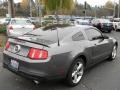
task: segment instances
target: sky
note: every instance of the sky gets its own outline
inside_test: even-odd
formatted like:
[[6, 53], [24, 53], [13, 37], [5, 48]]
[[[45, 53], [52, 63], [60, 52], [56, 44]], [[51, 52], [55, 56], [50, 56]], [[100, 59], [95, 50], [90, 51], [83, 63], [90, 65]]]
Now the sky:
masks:
[[15, 3], [17, 3], [23, 0], [14, 0]]
[[[85, 1], [89, 4], [93, 6], [97, 6], [95, 5], [100, 6], [101, 6], [105, 4], [108, 0], [77, 0], [78, 3], [84, 4]], [[113, 2], [115, 2], [113, 1], [118, 2], [118, 0], [117, 0], [109, 0]], [[16, 2], [22, 1], [20, 0], [13, 0]]]
[[78, 3], [80, 3], [84, 4], [85, 1], [89, 4], [93, 6], [97, 6], [95, 5], [100, 6], [101, 6], [105, 4], [107, 1], [111, 1], [114, 2], [115, 1], [117, 4], [119, 0], [81, 0], [77, 0]]
[[[108, 1], [109, 1], [110, 0], [81, 0], [77, 0], [78, 3], [84, 4], [85, 1], [92, 6], [97, 6], [95, 5], [99, 6], [102, 6], [103, 5]], [[110, 1], [115, 2], [113, 1], [115, 1], [117, 4], [119, 0], [111, 0]], [[22, 1], [20, 0], [14, 0], [15, 3]], [[1, 1], [3, 0], [0, 0]]]

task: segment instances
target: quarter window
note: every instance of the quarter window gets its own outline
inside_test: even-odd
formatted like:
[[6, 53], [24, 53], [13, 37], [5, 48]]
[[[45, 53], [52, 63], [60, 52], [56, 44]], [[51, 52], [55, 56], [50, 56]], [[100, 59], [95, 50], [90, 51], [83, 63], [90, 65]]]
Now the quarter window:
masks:
[[72, 36], [72, 40], [74, 41], [78, 41], [86, 39], [85, 38], [82, 32], [80, 32], [76, 33], [76, 34]]

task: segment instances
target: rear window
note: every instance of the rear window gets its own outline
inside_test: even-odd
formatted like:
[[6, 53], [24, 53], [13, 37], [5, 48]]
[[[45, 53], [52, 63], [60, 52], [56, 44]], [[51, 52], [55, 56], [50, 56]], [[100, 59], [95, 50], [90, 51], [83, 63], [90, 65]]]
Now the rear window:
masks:
[[[59, 40], [61, 40], [74, 31], [75, 30], [71, 28], [73, 27], [69, 28], [65, 28], [61, 29], [59, 27], [58, 30], [49, 30], [51, 29], [47, 30], [38, 29], [28, 33], [27, 35], [33, 36], [32, 35], [38, 36], [37, 37], [40, 42], [46, 41], [44, 42], [48, 41], [46, 42], [53, 43], [57, 42], [58, 38], [57, 39], [57, 34], [58, 32]], [[49, 42], [49, 41], [50, 41], [51, 42]]]
[[16, 25], [31, 25], [31, 24], [30, 20], [13, 20], [12, 19], [11, 24]]

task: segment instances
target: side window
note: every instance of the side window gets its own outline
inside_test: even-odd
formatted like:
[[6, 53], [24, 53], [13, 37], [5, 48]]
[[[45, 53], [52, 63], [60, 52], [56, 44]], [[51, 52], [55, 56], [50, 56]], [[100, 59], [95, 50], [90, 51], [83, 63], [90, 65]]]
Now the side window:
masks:
[[76, 33], [76, 34], [72, 36], [72, 40], [74, 41], [78, 41], [86, 39], [85, 38], [82, 32], [80, 32]]
[[101, 36], [101, 33], [95, 29], [89, 29], [85, 30], [87, 36], [89, 40], [91, 40], [95, 37], [97, 37]]

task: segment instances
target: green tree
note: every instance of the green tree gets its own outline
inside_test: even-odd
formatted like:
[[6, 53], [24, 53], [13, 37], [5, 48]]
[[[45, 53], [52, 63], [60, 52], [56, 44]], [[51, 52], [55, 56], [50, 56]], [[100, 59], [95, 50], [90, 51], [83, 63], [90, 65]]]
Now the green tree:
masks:
[[114, 5], [112, 1], [107, 1], [105, 5], [104, 4], [104, 9], [106, 16], [109, 15], [107, 16], [112, 16], [113, 15]]
[[22, 0], [21, 5], [22, 9], [27, 9], [29, 5], [29, 0]]
[[22, 0], [22, 2], [20, 4], [21, 8], [24, 13], [22, 14], [25, 16], [29, 16], [29, 0]]
[[57, 10], [60, 14], [62, 12], [63, 13], [71, 11], [74, 7], [74, 1], [72, 0], [40, 0], [38, 1], [43, 3], [41, 4], [44, 4], [45, 7], [44, 7], [48, 13], [55, 13]]
[[107, 1], [104, 7], [108, 9], [113, 9], [114, 5], [113, 5], [112, 1]]

